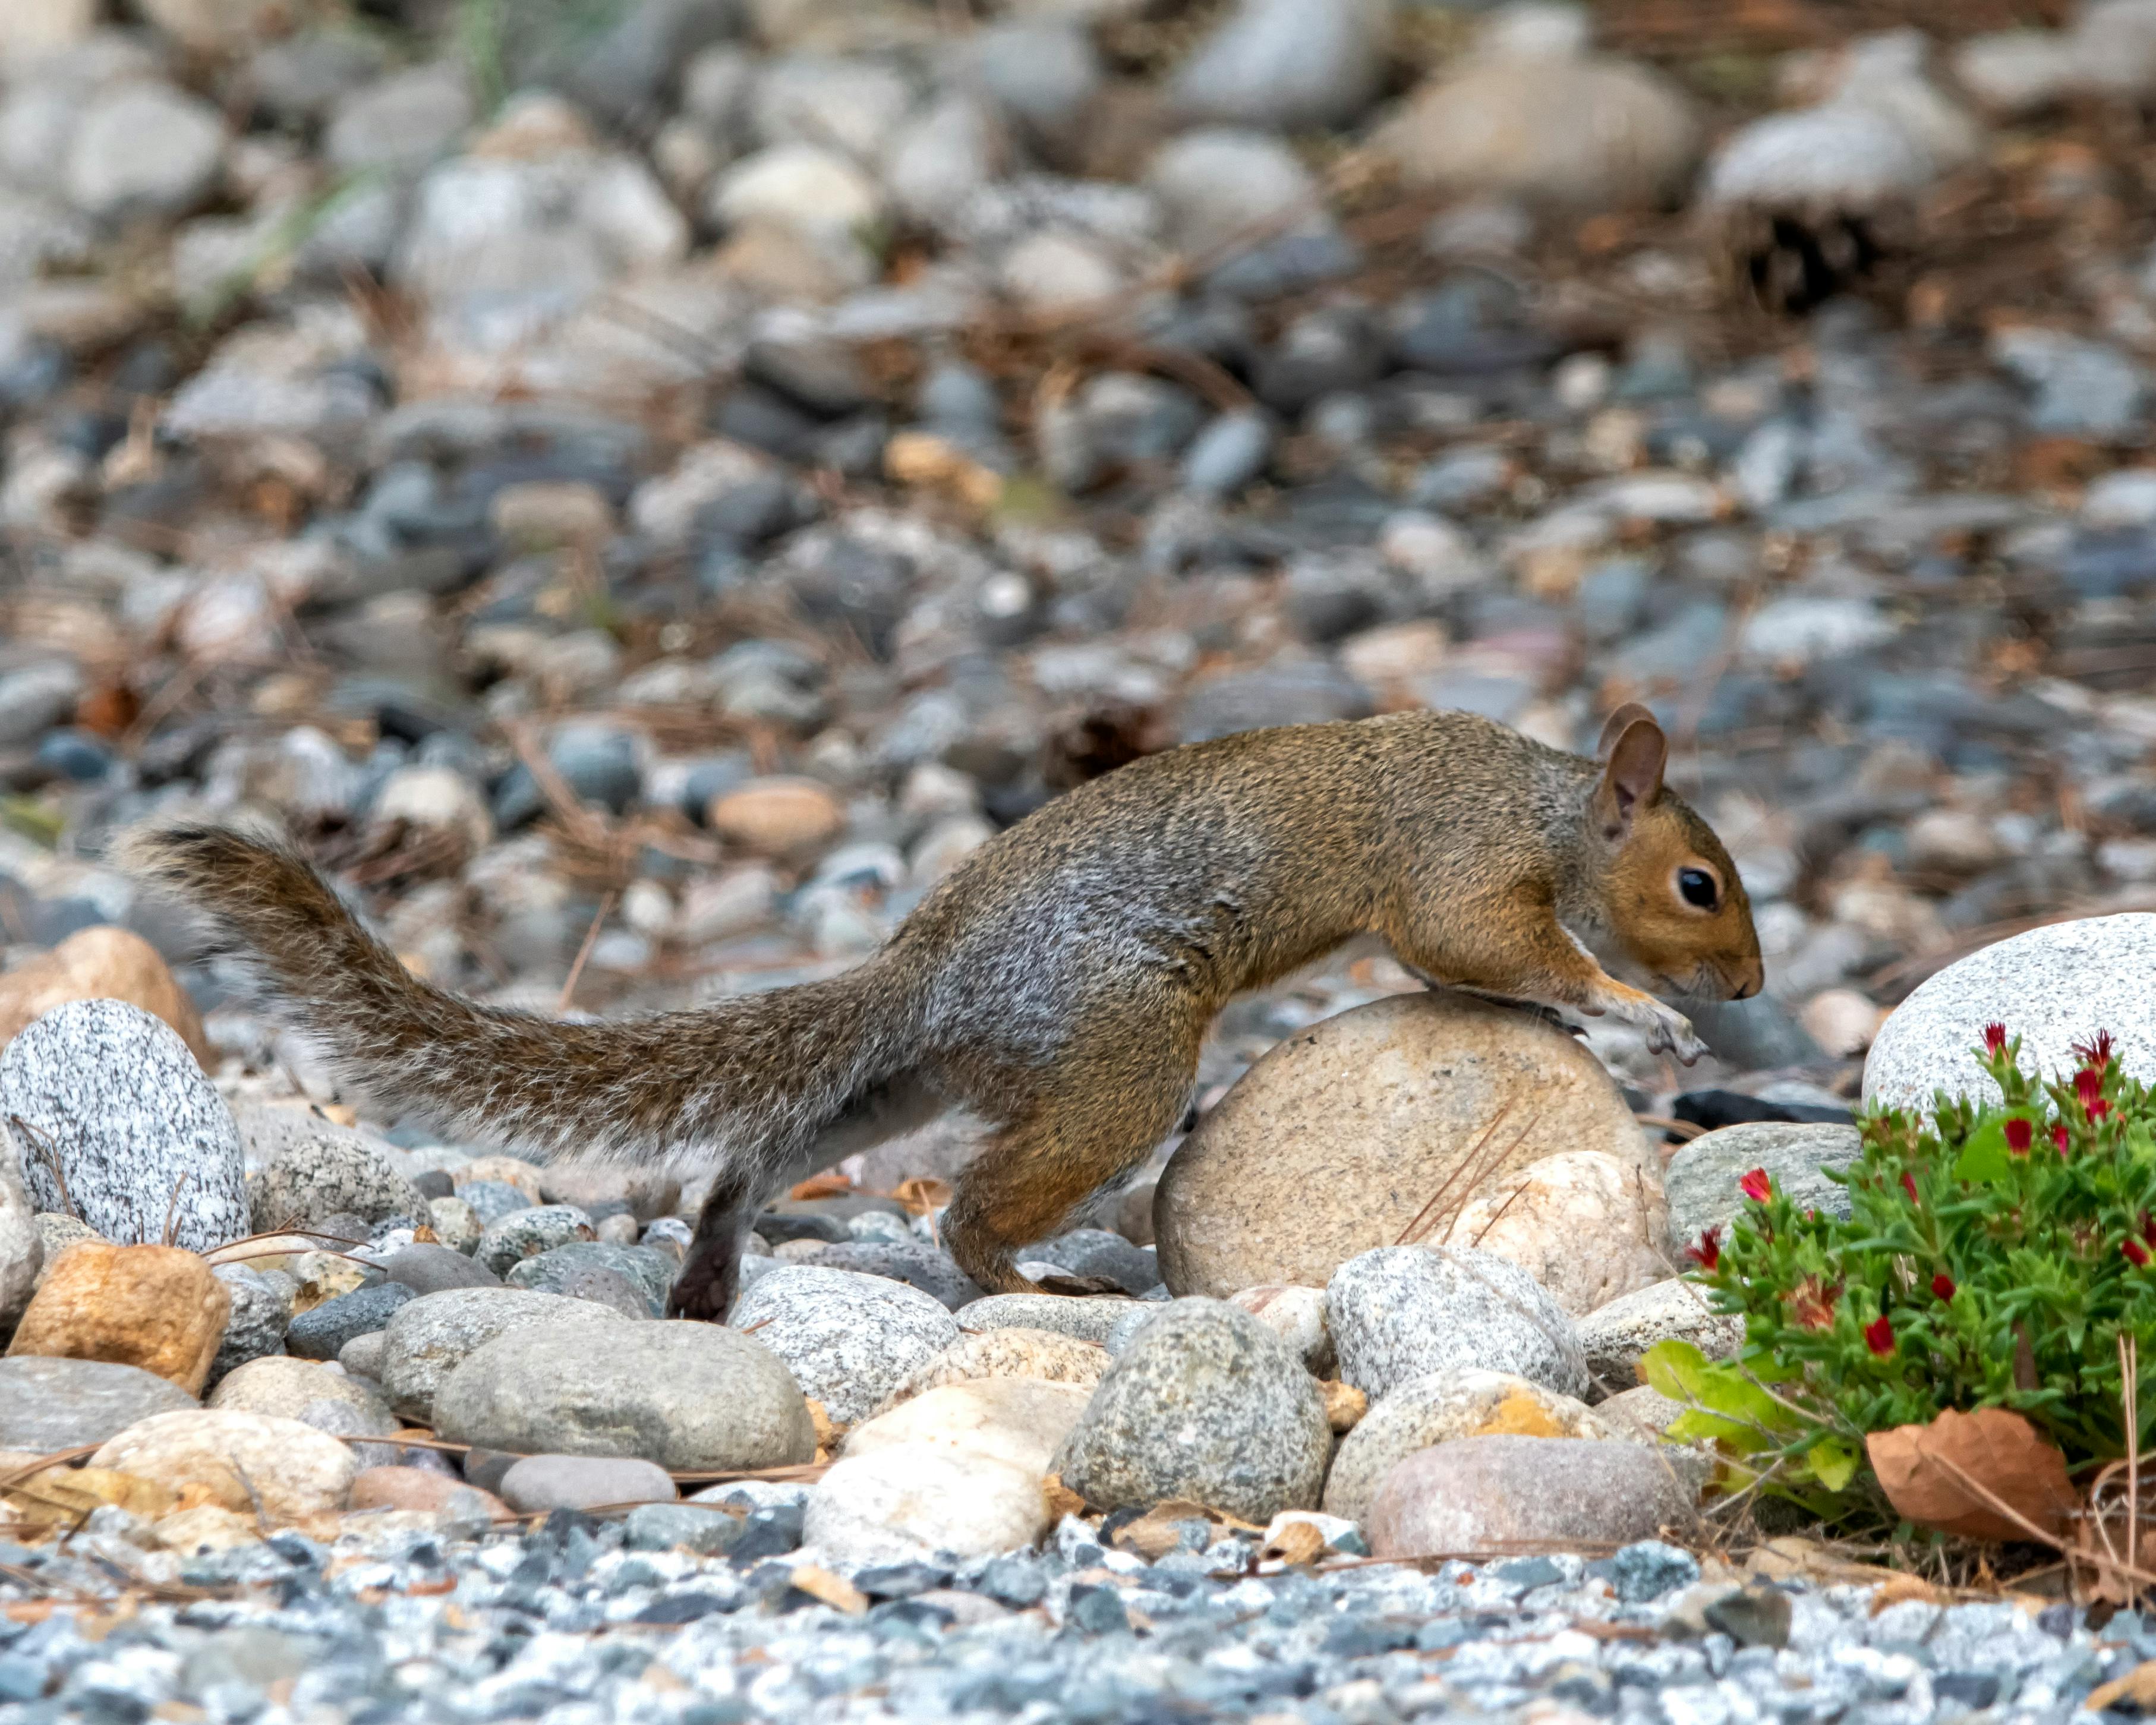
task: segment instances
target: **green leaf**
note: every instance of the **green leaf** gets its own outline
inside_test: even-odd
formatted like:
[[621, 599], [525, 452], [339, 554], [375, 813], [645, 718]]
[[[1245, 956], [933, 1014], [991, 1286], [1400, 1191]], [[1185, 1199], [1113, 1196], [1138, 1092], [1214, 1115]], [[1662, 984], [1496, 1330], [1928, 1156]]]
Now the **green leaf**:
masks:
[[1806, 1460], [1814, 1475], [1828, 1491], [1839, 1493], [1846, 1488], [1854, 1476], [1861, 1458], [1855, 1445], [1841, 1438], [1827, 1438], [1812, 1445], [1806, 1454]]
[[2011, 1164], [2005, 1133], [2004, 1115], [1979, 1128], [1969, 1136], [1953, 1168], [1953, 1178], [1973, 1184], [1989, 1185], [2000, 1183], [2007, 1178]]

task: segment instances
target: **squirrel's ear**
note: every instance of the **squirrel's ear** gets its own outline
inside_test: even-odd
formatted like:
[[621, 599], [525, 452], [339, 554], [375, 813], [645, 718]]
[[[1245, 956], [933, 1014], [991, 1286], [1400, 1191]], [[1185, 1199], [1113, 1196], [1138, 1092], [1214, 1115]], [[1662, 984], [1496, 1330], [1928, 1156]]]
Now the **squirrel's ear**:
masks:
[[1645, 707], [1630, 703], [1613, 715], [1604, 731], [1600, 751], [1607, 762], [1596, 798], [1596, 815], [1609, 837], [1620, 836], [1638, 809], [1652, 804], [1660, 793], [1667, 757], [1666, 740], [1658, 722]]

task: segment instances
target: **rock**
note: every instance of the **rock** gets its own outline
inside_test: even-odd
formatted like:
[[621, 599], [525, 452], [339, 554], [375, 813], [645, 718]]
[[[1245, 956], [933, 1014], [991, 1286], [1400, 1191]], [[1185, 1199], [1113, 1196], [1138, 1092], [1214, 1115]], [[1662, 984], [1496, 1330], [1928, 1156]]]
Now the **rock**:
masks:
[[[456, 1167], [452, 1173], [457, 1192], [461, 1195], [468, 1183], [482, 1182], [507, 1184], [522, 1195], [530, 1208], [552, 1202], [544, 1196], [544, 1183], [549, 1171], [539, 1165], [507, 1155], [492, 1155], [472, 1159]], [[495, 1215], [486, 1215], [485, 1220], [498, 1219]]]
[[[463, 1199], [452, 1196], [429, 1199], [426, 1219], [436, 1234], [439, 1245], [468, 1261], [484, 1234], [484, 1226], [475, 1211]], [[471, 1267], [481, 1276], [491, 1276], [491, 1273], [475, 1265]]]
[[941, 1303], [919, 1290], [879, 1277], [807, 1266], [785, 1266], [764, 1276], [742, 1295], [728, 1322], [736, 1331], [750, 1332], [787, 1364], [803, 1394], [822, 1401], [834, 1421], [851, 1425], [868, 1416], [901, 1381], [960, 1338], [958, 1326]]
[[1581, 1318], [1577, 1329], [1589, 1371], [1605, 1392], [1613, 1394], [1639, 1384], [1638, 1363], [1645, 1352], [1661, 1340], [1676, 1339], [1692, 1343], [1710, 1358], [1733, 1358], [1743, 1348], [1746, 1332], [1742, 1317], [1715, 1312], [1706, 1290], [1681, 1278], [1669, 1278], [1625, 1294]]
[[516, 1213], [538, 1206], [515, 1186], [506, 1182], [483, 1180], [464, 1183], [457, 1188], [456, 1199], [465, 1204], [481, 1226], [482, 1236], [485, 1227]]
[[829, 1562], [854, 1564], [924, 1560], [943, 1554], [962, 1560], [1029, 1548], [1046, 1532], [1050, 1518], [1040, 1479], [1026, 1471], [973, 1455], [925, 1445], [899, 1445], [835, 1462], [808, 1496], [803, 1528], [803, 1546]]
[[1418, 1451], [1394, 1466], [1378, 1488], [1363, 1523], [1373, 1554], [1379, 1558], [1450, 1552], [1479, 1552], [1514, 1545], [1621, 1545], [1661, 1536], [1666, 1528], [1687, 1529], [1694, 1518], [1695, 1496], [1652, 1446], [1634, 1443], [1495, 1435], [1459, 1439]]
[[721, 1556], [740, 1541], [743, 1532], [743, 1518], [702, 1507], [698, 1503], [682, 1505], [661, 1503], [641, 1505], [623, 1518], [624, 1545], [631, 1551], [686, 1550], [701, 1555]]
[[203, 1558], [264, 1543], [258, 1517], [251, 1513], [244, 1514], [214, 1503], [203, 1503], [162, 1517], [152, 1530], [158, 1546], [184, 1558]]
[[1702, 133], [1691, 105], [1679, 89], [1658, 72], [1629, 61], [1572, 53], [1483, 53], [1432, 76], [1410, 96], [1403, 112], [1377, 135], [1376, 146], [1399, 165], [1407, 183], [1467, 196], [1496, 195], [1576, 208], [1638, 205], [1661, 201], [1680, 191], [1698, 158]]
[[0, 69], [14, 73], [80, 43], [91, 33], [98, 22], [98, 0], [47, 0], [47, 4], [10, 8], [0, 21]]
[[957, 1315], [960, 1327], [968, 1332], [989, 1332], [1008, 1328], [1046, 1331], [1091, 1343], [1105, 1343], [1111, 1330], [1138, 1304], [1108, 1297], [1075, 1298], [1039, 1294], [990, 1296], [961, 1308]]
[[1155, 1199], [1155, 1221], [1162, 1276], [1173, 1292], [1228, 1296], [1243, 1288], [1281, 1281], [1321, 1286], [1341, 1264], [1361, 1252], [1395, 1242], [1419, 1221], [1440, 1240], [1445, 1218], [1425, 1209], [1442, 1192], [1458, 1203], [1502, 1188], [1511, 1170], [1559, 1152], [1596, 1151], [1642, 1166], [1645, 1141], [1620, 1092], [1595, 1057], [1563, 1031], [1521, 1012], [1434, 991], [1384, 1000], [1324, 1020], [1287, 1039], [1256, 1063], [1201, 1121], [1169, 1163]]
[[950, 1310], [956, 1311], [983, 1299], [983, 1292], [946, 1252], [925, 1244], [871, 1240], [851, 1240], [824, 1246], [805, 1261], [819, 1266], [860, 1272], [901, 1281], [931, 1295]]
[[505, 1333], [468, 1354], [434, 1394], [434, 1425], [444, 1437], [513, 1452], [639, 1456], [670, 1469], [757, 1468], [808, 1461], [815, 1452], [814, 1430], [800, 1389], [782, 1359], [762, 1339], [713, 1324], [666, 1321], [604, 1327], [535, 1326]]
[[1055, 1456], [1053, 1469], [1068, 1486], [1098, 1507], [1146, 1507], [1181, 1497], [1262, 1523], [1284, 1508], [1316, 1508], [1331, 1449], [1331, 1435], [1316, 1385], [1286, 1344], [1251, 1315], [1219, 1301], [1190, 1300], [1166, 1304], [1114, 1362]]
[[104, 1237], [76, 1217], [39, 1211], [33, 1219], [43, 1245], [44, 1265], [48, 1268], [69, 1247], [85, 1241], [103, 1242]]
[[321, 1121], [318, 1130], [286, 1146], [250, 1183], [249, 1204], [254, 1232], [310, 1227], [335, 1214], [355, 1214], [371, 1224], [391, 1217], [424, 1216], [427, 1204], [410, 1179], [370, 1146], [362, 1135]]
[[57, 1005], [15, 1036], [0, 1053], [0, 1117], [22, 1122], [13, 1128], [28, 1192], [40, 1209], [72, 1213], [110, 1240], [132, 1244], [167, 1240], [186, 1250], [204, 1252], [250, 1232], [239, 1142], [230, 1112], [180, 1038], [167, 1024], [137, 1007], [114, 1000], [82, 1000]]
[[1287, 130], [1344, 125], [1358, 118], [1379, 93], [1388, 47], [1389, 10], [1380, 0], [1337, 0], [1337, 3], [1314, 6], [1303, 0], [1240, 0], [1235, 10], [1174, 73], [1170, 87], [1177, 106], [1193, 115]]
[[1890, 117], [1871, 109], [1846, 103], [1764, 116], [1740, 128], [1722, 144], [1709, 169], [1701, 202], [1705, 208], [1861, 214], [1871, 213], [1922, 192], [1935, 177], [1935, 165], [1919, 144]]
[[959, 48], [957, 61], [965, 83], [983, 89], [1017, 126], [1052, 151], [1067, 151], [1075, 142], [1103, 80], [1100, 57], [1087, 31], [1068, 20], [1014, 19], [978, 28]]
[[297, 1287], [292, 1278], [280, 1272], [260, 1272], [243, 1263], [215, 1266], [213, 1273], [225, 1286], [230, 1304], [223, 1337], [209, 1370], [205, 1387], [213, 1388], [239, 1366], [255, 1359], [281, 1353]]
[[428, 1423], [434, 1393], [450, 1372], [475, 1350], [506, 1332], [531, 1327], [543, 1327], [552, 1332], [593, 1322], [615, 1326], [624, 1322], [619, 1314], [592, 1303], [547, 1294], [504, 1288], [459, 1288], [421, 1296], [397, 1311], [385, 1330], [381, 1380], [393, 1407], [408, 1417]]
[[414, 1294], [424, 1295], [454, 1288], [501, 1286], [501, 1279], [463, 1253], [440, 1244], [418, 1243], [402, 1247], [382, 1260], [381, 1266], [388, 1282], [408, 1287]]
[[1329, 1318], [1342, 1379], [1378, 1401], [1407, 1380], [1443, 1368], [1471, 1368], [1512, 1373], [1564, 1395], [1584, 1397], [1589, 1385], [1573, 1322], [1529, 1274], [1508, 1260], [1464, 1247], [1435, 1249], [1386, 1247], [1362, 1254], [1340, 1266], [1327, 1288]]
[[1238, 1291], [1228, 1301], [1259, 1319], [1295, 1353], [1314, 1377], [1330, 1377], [1335, 1364], [1335, 1352], [1330, 1332], [1326, 1296], [1322, 1290], [1285, 1284], [1274, 1284]]
[[378, 1384], [382, 1378], [386, 1331], [365, 1332], [348, 1341], [338, 1356], [338, 1364], [349, 1374], [370, 1379]]
[[768, 778], [754, 780], [714, 798], [706, 815], [709, 826], [722, 839], [763, 855], [783, 855], [809, 850], [825, 845], [843, 829], [844, 815], [837, 798], [824, 786], [806, 779]]
[[1667, 1270], [1663, 1251], [1668, 1218], [1660, 1185], [1639, 1163], [1591, 1150], [1546, 1157], [1502, 1176], [1496, 1190], [1466, 1204], [1450, 1236], [1518, 1265], [1532, 1275], [1565, 1312], [1578, 1317], [1664, 1277]]
[[365, 1468], [355, 1476], [346, 1503], [350, 1510], [410, 1511], [447, 1515], [465, 1522], [503, 1522], [513, 1519], [513, 1512], [499, 1498], [449, 1475], [419, 1466], [397, 1465]]
[[1160, 1285], [1156, 1252], [1137, 1245], [1103, 1228], [1079, 1229], [1025, 1248], [1020, 1255], [1024, 1261], [1045, 1264], [1069, 1276], [1096, 1278], [1115, 1283], [1130, 1295], [1142, 1294]]
[[939, 1386], [986, 1380], [1021, 1379], [1051, 1382], [1089, 1389], [1098, 1383], [1109, 1364], [1110, 1354], [1101, 1344], [1046, 1331], [1007, 1327], [968, 1334], [909, 1374], [892, 1389], [872, 1417], [880, 1418], [898, 1405]]
[[863, 279], [870, 263], [857, 236], [882, 213], [882, 197], [874, 182], [844, 155], [818, 144], [793, 143], [773, 146], [737, 161], [716, 179], [708, 198], [709, 214], [728, 228], [772, 227], [793, 238], [850, 279]]
[[172, 217], [186, 213], [204, 199], [219, 177], [226, 140], [224, 120], [217, 108], [197, 97], [152, 80], [118, 83], [92, 96], [75, 126], [68, 149], [64, 184], [69, 203], [94, 218], [113, 223], [142, 216]]
[[542, 1202], [591, 1209], [597, 1205], [613, 1203], [625, 1204], [638, 1222], [646, 1224], [674, 1210], [680, 1198], [680, 1179], [663, 1171], [638, 1168], [571, 1165], [545, 1168], [540, 1176], [538, 1194]]
[[8, 1349], [10, 1356], [44, 1356], [103, 1361], [141, 1368], [168, 1380], [192, 1395], [200, 1394], [222, 1339], [231, 1303], [228, 1291], [202, 1258], [175, 1247], [82, 1243], [56, 1259], [22, 1317]]
[[4, 1045], [34, 1019], [64, 1002], [95, 999], [120, 999], [146, 1011], [171, 1026], [207, 1071], [217, 1064], [197, 1009], [156, 949], [140, 936], [120, 927], [101, 925], [75, 932], [47, 952], [0, 975], [0, 1045]]
[[1207, 497], [1227, 497], [1238, 492], [1266, 471], [1275, 443], [1275, 430], [1270, 418], [1256, 409], [1238, 409], [1219, 414], [1194, 439], [1181, 459], [1180, 478], [1185, 488]]
[[400, 69], [337, 99], [323, 135], [323, 151], [334, 167], [348, 172], [376, 169], [418, 169], [444, 148], [472, 121], [475, 109], [462, 69], [449, 61]]
[[595, 1240], [569, 1242], [513, 1265], [506, 1278], [506, 1285], [572, 1295], [572, 1285], [577, 1278], [594, 1271], [608, 1271], [620, 1277], [635, 1291], [643, 1305], [639, 1316], [662, 1316], [673, 1284], [681, 1268], [680, 1261], [665, 1252], [633, 1245]]
[[167, 1379], [135, 1366], [90, 1359], [13, 1355], [0, 1359], [0, 1450], [42, 1455], [104, 1441], [151, 1415], [196, 1407], [196, 1398]]
[[1865, 1067], [1863, 1099], [1869, 1105], [1905, 1109], [1928, 1108], [1935, 1090], [1996, 1103], [1999, 1092], [1977, 1062], [1985, 1024], [1998, 1021], [2020, 1040], [2022, 1067], [2052, 1078], [2068, 1079], [2078, 1064], [2071, 1045], [2108, 1029], [2122, 1069], [2145, 1082], [2156, 1078], [2156, 1005], [2142, 980], [2156, 958], [2156, 913], [2133, 913], [2054, 923], [1985, 947], [1930, 977], [1898, 1006], [1877, 1032]]
[[1649, 1440], [1660, 1440], [1669, 1425], [1687, 1410], [1684, 1404], [1643, 1384], [1609, 1397], [1597, 1405], [1594, 1411], [1604, 1425], [1622, 1434]]
[[1526, 1437], [1607, 1440], [1619, 1435], [1580, 1402], [1507, 1373], [1475, 1369], [1446, 1368], [1409, 1379], [1374, 1403], [1341, 1443], [1326, 1482], [1323, 1503], [1327, 1512], [1359, 1522], [1365, 1518], [1379, 1486], [1399, 1461], [1432, 1445], [1464, 1437], [1507, 1435]]
[[573, 1205], [559, 1204], [533, 1207], [512, 1213], [488, 1225], [472, 1254], [475, 1263], [505, 1278], [511, 1267], [527, 1258], [574, 1241], [594, 1241], [596, 1237], [588, 1214]]
[[[210, 1408], [290, 1419], [334, 1436], [391, 1436], [403, 1427], [374, 1384], [315, 1362], [286, 1357], [260, 1358], [228, 1375], [208, 1399]], [[356, 1467], [402, 1463], [408, 1455], [392, 1445], [354, 1445], [352, 1452]]]
[[1048, 1471], [1057, 1447], [1084, 1413], [1092, 1390], [1086, 1386], [1020, 1378], [989, 1378], [927, 1389], [851, 1430], [839, 1451], [848, 1458], [899, 1445], [921, 1445], [983, 1457], [1041, 1476]]
[[970, 92], [957, 90], [927, 105], [900, 131], [882, 171], [884, 182], [901, 213], [925, 226], [947, 232], [958, 223], [967, 208], [1007, 167], [1010, 151], [1007, 131], [994, 108]]
[[35, 1212], [17, 1173], [13, 1153], [3, 1139], [0, 1139], [0, 1337], [11, 1333], [39, 1281], [46, 1260], [44, 1240]]
[[1754, 1168], [1764, 1168], [1776, 1186], [1800, 1206], [1846, 1218], [1851, 1210], [1846, 1189], [1827, 1179], [1823, 1170], [1844, 1168], [1861, 1153], [1861, 1137], [1856, 1127], [1828, 1123], [1748, 1122], [1709, 1132], [1679, 1147], [1665, 1172], [1664, 1184], [1669, 1208], [1667, 1246], [1671, 1260], [1682, 1264], [1685, 1253], [1709, 1226], [1726, 1229], [1748, 1205], [1739, 1183]]
[[567, 1455], [531, 1455], [516, 1462], [503, 1476], [500, 1496], [512, 1511], [526, 1513], [561, 1509], [588, 1510], [608, 1506], [675, 1502], [679, 1495], [665, 1469], [636, 1458]]
[[1317, 181], [1299, 157], [1276, 136], [1260, 131], [1219, 126], [1186, 131], [1163, 146], [1148, 162], [1143, 180], [1168, 212], [1170, 236], [1186, 254], [1200, 254], [1255, 234], [1267, 224], [1277, 224], [1281, 232], [1306, 231], [1327, 226], [1323, 197]]
[[325, 1361], [338, 1359], [344, 1346], [358, 1336], [385, 1329], [396, 1312], [417, 1296], [412, 1289], [400, 1283], [390, 1281], [339, 1296], [292, 1318], [285, 1337], [288, 1353], [305, 1359]]
[[[1028, 311], [1046, 314], [1096, 305], [1117, 294], [1125, 286], [1126, 273], [1105, 245], [1090, 236], [1049, 228], [1020, 239], [1004, 254], [998, 268], [998, 283], [1004, 292]], [[1070, 489], [1081, 489], [1090, 478], [1091, 467], [1057, 472], [1060, 479]], [[1052, 470], [1060, 466], [1051, 459]]]
[[122, 1431], [95, 1453], [90, 1465], [153, 1478], [174, 1487], [200, 1486], [217, 1505], [241, 1514], [259, 1510], [274, 1519], [297, 1518], [342, 1507], [357, 1469], [347, 1445], [297, 1420], [228, 1409], [191, 1409], [153, 1414]]

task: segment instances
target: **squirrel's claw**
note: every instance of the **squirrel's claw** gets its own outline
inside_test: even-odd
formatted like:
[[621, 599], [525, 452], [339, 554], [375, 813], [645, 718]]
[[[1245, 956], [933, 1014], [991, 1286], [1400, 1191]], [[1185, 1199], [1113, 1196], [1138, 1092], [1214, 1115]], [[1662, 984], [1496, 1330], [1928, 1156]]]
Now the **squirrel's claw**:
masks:
[[1666, 1007], [1659, 1009], [1647, 1034], [1647, 1045], [1650, 1052], [1671, 1054], [1683, 1065], [1691, 1065], [1711, 1051], [1696, 1034], [1689, 1020], [1681, 1014]]

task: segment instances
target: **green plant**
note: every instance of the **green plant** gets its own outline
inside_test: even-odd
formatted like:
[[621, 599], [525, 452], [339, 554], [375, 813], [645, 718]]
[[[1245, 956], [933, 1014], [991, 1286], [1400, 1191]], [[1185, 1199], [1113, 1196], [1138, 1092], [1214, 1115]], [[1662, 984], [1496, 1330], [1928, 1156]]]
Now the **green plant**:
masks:
[[[1827, 1514], [1845, 1502], [1863, 1434], [1931, 1420], [1943, 1410], [2001, 1407], [2021, 1413], [2056, 1443], [2077, 1471], [2127, 1454], [2118, 1337], [2156, 1334], [2156, 1094], [2121, 1070], [2107, 1033], [2076, 1046], [2077, 1069], [2062, 1083], [2021, 1071], [2019, 1040], [1987, 1026], [1982, 1057], [2001, 1095], [1993, 1104], [1938, 1095], [1929, 1114], [1877, 1110], [1862, 1118], [1860, 1157], [1834, 1178], [1849, 1191], [1846, 1219], [1800, 1209], [1759, 1168], [1745, 1176], [1746, 1210], [1724, 1238], [1712, 1230], [1690, 1251], [1718, 1309], [1743, 1317], [1747, 1341], [1740, 1360], [1712, 1363], [1681, 1344], [1662, 1344], [1645, 1363], [1650, 1382], [1694, 1404], [1673, 1435], [1716, 1439], [1733, 1459], [1738, 1482], [1757, 1479]], [[2145, 1434], [2156, 1399], [2144, 1394], [2135, 1415]]]

